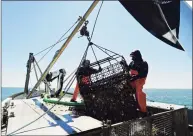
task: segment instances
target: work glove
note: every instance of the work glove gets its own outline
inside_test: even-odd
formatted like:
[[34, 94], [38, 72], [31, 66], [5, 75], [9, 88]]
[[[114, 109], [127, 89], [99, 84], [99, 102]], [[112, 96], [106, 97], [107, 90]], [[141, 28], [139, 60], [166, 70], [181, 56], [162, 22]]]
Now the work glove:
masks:
[[125, 60], [121, 60], [120, 63], [121, 65], [125, 65], [126, 63], [126, 61]]

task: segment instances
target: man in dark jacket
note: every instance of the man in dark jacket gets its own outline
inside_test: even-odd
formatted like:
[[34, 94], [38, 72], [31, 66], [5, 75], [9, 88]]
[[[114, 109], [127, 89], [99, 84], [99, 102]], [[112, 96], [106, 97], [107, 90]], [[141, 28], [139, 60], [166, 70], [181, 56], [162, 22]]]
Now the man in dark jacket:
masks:
[[130, 79], [130, 83], [132, 87], [136, 90], [136, 98], [138, 102], [138, 104], [140, 111], [145, 112], [146, 112], [146, 95], [142, 90], [146, 80], [146, 78], [148, 74], [148, 63], [142, 59], [142, 56], [139, 50], [136, 50], [130, 54], [130, 57], [132, 57], [132, 62], [128, 65], [123, 61], [120, 63], [122, 64], [126, 67], [129, 72], [131, 77]]
[[[76, 73], [81, 80], [79, 84], [82, 85], [86, 85], [86, 86], [90, 84], [90, 77], [91, 75], [102, 71], [102, 67], [101, 69], [100, 65], [98, 70], [91, 67], [90, 66], [90, 61], [88, 60], [84, 60], [81, 67], [78, 69]], [[73, 102], [75, 102], [79, 92], [79, 88], [78, 83], [77, 83], [75, 88], [73, 96], [71, 100]]]
[[82, 82], [86, 81], [86, 80], [90, 81], [89, 78], [90, 80], [90, 75], [97, 73], [102, 71], [102, 69], [100, 66], [98, 70], [91, 67], [90, 66], [90, 61], [88, 60], [84, 60], [83, 65], [82, 63], [82, 67], [79, 68], [77, 72], [77, 75], [80, 76], [82, 77], [80, 78], [84, 77]]

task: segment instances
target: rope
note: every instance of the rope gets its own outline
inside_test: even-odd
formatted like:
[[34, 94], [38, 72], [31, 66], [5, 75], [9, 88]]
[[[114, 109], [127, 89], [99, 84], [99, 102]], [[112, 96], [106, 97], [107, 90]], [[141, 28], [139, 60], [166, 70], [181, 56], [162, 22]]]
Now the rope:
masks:
[[34, 56], [38, 55], [43, 52], [52, 47], [53, 46], [54, 46], [67, 38], [69, 37], [67, 37], [63, 39], [50, 46], [39, 52], [34, 55]]
[[[34, 111], [39, 115], [42, 115], [39, 113], [31, 106], [23, 100], [21, 101], [24, 103]], [[43, 118], [49, 122], [52, 122], [50, 121], [44, 117]]]
[[[121, 57], [123, 57], [120, 55], [100, 46], [99, 46], [93, 43], [93, 45], [95, 45], [97, 48], [104, 52], [105, 54], [107, 54], [108, 56], [111, 57], [111, 55], [106, 52], [104, 50], [106, 50], [117, 55]], [[115, 59], [118, 62], [118, 60], [115, 58]], [[105, 49], [103, 50], [103, 49]]]
[[97, 16], [95, 20], [95, 22], [92, 32], [90, 40], [90, 42], [94, 33], [94, 30], [96, 25], [99, 14], [103, 4], [103, 0], [102, 1], [102, 2], [99, 9]]
[[[104, 51], [99, 47], [98, 48], [110, 57], [111, 57], [111, 55]], [[116, 58], [115, 60], [118, 62], [118, 60]], [[97, 46], [96, 45], [96, 47], [97, 47]]]
[[[40, 60], [38, 61], [38, 64], [51, 51], [51, 49], [53, 49], [53, 47], [59, 43], [65, 40], [65, 39], [69, 38], [67, 37], [57, 42], [57, 43], [54, 44], [54, 45], [50, 46], [44, 50], [44, 51], [48, 49], [49, 49], [44, 55], [44, 56], [40, 58]], [[42, 51], [42, 52], [44, 52]], [[49, 48], [50, 48], [50, 49]], [[35, 55], [34, 56], [35, 56]]]
[[91, 44], [91, 48], [97, 62], [98, 62], [96, 55], [92, 46]]
[[[39, 63], [48, 53], [52, 50], [54, 46], [68, 38], [69, 36], [64, 38], [65, 39], [60, 39], [63, 37], [64, 37], [64, 36], [75, 24], [61, 37], [55, 44], [54, 44], [50, 46], [45, 49], [34, 55], [35, 56], [47, 50], [48, 48], [49, 50], [41, 57], [37, 63]], [[49, 48], [50, 48], [51, 49], [49, 49]], [[33, 68], [32, 69], [33, 71]]]
[[92, 46], [93, 45], [90, 45], [90, 43], [93, 36], [96, 25], [98, 18], [99, 15], [103, 4], [103, 0], [98, 11], [95, 21], [92, 32], [91, 37], [91, 38], [89, 37], [87, 37], [89, 42], [89, 45], [88, 46], [91, 46], [92, 51], [96, 60], [97, 61], [98, 61], [96, 55]]
[[73, 126], [70, 127], [72, 127], [82, 132], [82, 130], [77, 127]]
[[38, 63], [51, 51], [56, 44], [50, 48], [44, 55], [45, 56], [42, 56], [38, 62], [36, 63]]
[[[52, 108], [54, 108], [57, 103], [55, 104], [49, 109], [46, 112], [44, 112], [45, 113], [40, 116], [36, 119], [34, 121], [32, 121], [29, 123], [23, 126], [24, 126], [10, 133], [10, 134], [7, 135], [12, 135], [14, 133], [26, 127], [38, 120], [45, 115], [47, 112], [51, 110]], [[69, 87], [68, 88], [65, 93], [61, 96], [61, 98], [59, 98], [59, 100], [57, 102], [59, 102], [65, 95], [69, 91], [69, 89], [73, 82], [74, 82], [74, 80], [75, 79], [73, 75], [72, 79], [69, 81], [69, 83], [68, 84], [70, 83], [70, 81], [72, 81]], [[72, 80], [73, 79], [73, 81]], [[74, 79], [73, 78], [74, 78]]]
[[88, 50], [90, 46], [90, 43], [88, 43], [87, 47], [83, 56], [82, 60], [80, 61], [82, 61], [86, 58]]
[[82, 58], [77, 69], [77, 71], [80, 67], [83, 61], [83, 59], [84, 61], [87, 55], [87, 52], [90, 45], [90, 43], [88, 43], [88, 44]]
[[[56, 43], [37, 53], [34, 56], [35, 56], [45, 51], [48, 49], [49, 49], [48, 51], [44, 54], [45, 55], [40, 58], [40, 60], [37, 63], [39, 63], [53, 49], [54, 46], [68, 38], [70, 36], [63, 38], [81, 20], [81, 17], [78, 18], [78, 20], [61, 37]], [[63, 39], [62, 38], [63, 38]], [[50, 49], [49, 49], [50, 48]], [[33, 69], [32, 69], [33, 70]]]
[[[91, 43], [91, 40], [93, 36], [95, 28], [99, 14], [103, 4], [103, 0], [100, 6], [99, 10], [97, 14], [97, 17], [96, 17], [92, 32], [91, 37], [90, 39], [90, 37], [86, 35], [84, 35], [88, 37], [87, 38], [89, 42], [85, 51], [78, 67], [79, 68], [80, 67], [84, 59], [85, 61], [87, 54], [87, 52], [90, 45], [91, 47], [96, 60], [97, 62], [97, 58], [93, 48], [90, 43]], [[78, 70], [78, 69], [77, 68], [77, 70]]]
[[122, 56], [118, 54], [105, 48], [100, 46], [93, 43], [93, 45], [95, 45], [97, 47], [108, 51], [121, 57]]
[[[70, 84], [69, 88], [71, 86], [70, 82], [73, 80], [74, 82], [75, 76], [74, 74], [73, 76], [67, 84], [65, 88], [63, 89], [65, 90], [69, 84]], [[65, 92], [66, 91], [64, 91], [64, 92]], [[59, 102], [59, 101], [58, 100], [58, 102]]]
[[[49, 47], [37, 53], [34, 56], [38, 55], [39, 54], [42, 53], [44, 51], [55, 45], [54, 46], [60, 42], [63, 41], [63, 40], [66, 39], [66, 38], [62, 39], [81, 20], [81, 17], [78, 18], [78, 20], [61, 37], [54, 45], [49, 46]], [[67, 38], [68, 38], [68, 37]]]
[[77, 69], [75, 69], [63, 82], [64, 83], [67, 81], [70, 76], [72, 76], [72, 74], [76, 72]]

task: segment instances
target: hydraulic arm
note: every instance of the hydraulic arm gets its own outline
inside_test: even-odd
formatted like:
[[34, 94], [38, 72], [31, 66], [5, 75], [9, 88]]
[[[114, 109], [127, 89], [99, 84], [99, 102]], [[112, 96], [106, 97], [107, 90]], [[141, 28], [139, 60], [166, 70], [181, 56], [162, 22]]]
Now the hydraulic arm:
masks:
[[48, 73], [46, 77], [46, 79], [48, 82], [52, 82], [53, 80], [58, 79], [57, 84], [57, 89], [55, 93], [55, 96], [58, 97], [62, 89], [63, 85], [63, 80], [66, 74], [66, 73], [65, 69], [59, 69], [59, 70], [52, 72]]

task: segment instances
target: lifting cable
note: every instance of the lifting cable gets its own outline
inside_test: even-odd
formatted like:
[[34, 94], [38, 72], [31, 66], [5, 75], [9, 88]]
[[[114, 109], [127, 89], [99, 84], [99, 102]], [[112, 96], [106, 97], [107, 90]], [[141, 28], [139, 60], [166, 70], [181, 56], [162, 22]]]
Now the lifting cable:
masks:
[[97, 16], [95, 20], [95, 24], [94, 24], [91, 36], [90, 40], [91, 42], [94, 32], [95, 28], [99, 14], [103, 4], [103, 0], [102, 1], [102, 2], [100, 6], [99, 10], [97, 14]]
[[[36, 56], [41, 53], [47, 50], [48, 49], [49, 49], [39, 60], [37, 63], [39, 63], [48, 53], [52, 50], [54, 46], [68, 38], [70, 36], [63, 38], [76, 24], [83, 18], [80, 16], [79, 16], [78, 20], [64, 33], [58, 41], [54, 44], [39, 52], [34, 55], [35, 56]], [[32, 69], [33, 71], [33, 68]]]
[[60, 42], [63, 41], [69, 37], [67, 37], [63, 39], [51, 46], [46, 49], [50, 48], [39, 60], [37, 63], [38, 63], [51, 51], [55, 45], [56, 45]]
[[73, 74], [78, 70], [76, 69], [62, 82], [65, 83], [72, 75]]
[[67, 37], [63, 39], [62, 38], [75, 26], [82, 18], [80, 15], [78, 19], [65, 33], [64, 33], [58, 41], [54, 44], [39, 52], [34, 55], [35, 56], [39, 54], [52, 47], [56, 45], [62, 41], [68, 38], [69, 37]]
[[[91, 44], [91, 48], [96, 60], [97, 63], [98, 61], [96, 55], [92, 46]], [[99, 64], [98, 63], [98, 65], [99, 65]]]
[[[106, 50], [112, 53], [121, 57], [124, 57], [114, 52], [100, 46], [93, 43], [94, 46], [95, 44], [95, 48], [96, 47], [106, 54], [110, 57], [113, 57], [108, 53], [103, 50]], [[115, 59], [117, 62], [119, 61], [115, 58]]]
[[76, 71], [76, 74], [78, 70], [81, 66], [81, 65], [86, 58], [87, 54], [90, 44], [89, 42], [88, 44], [82, 58]]
[[102, 7], [104, 1], [102, 0], [102, 2], [98, 11], [95, 21], [91, 35], [91, 37], [87, 36], [87, 38], [89, 42], [86, 49], [81, 61], [81, 62], [79, 66], [79, 68], [82, 63], [82, 61], [86, 59], [87, 54], [89, 46], [91, 46], [92, 51], [97, 62], [98, 62], [96, 55], [92, 46], [92, 42], [91, 41], [93, 36], [97, 21], [98, 18]]
[[[91, 42], [94, 32], [96, 25], [98, 17], [102, 7], [103, 3], [103, 0], [100, 6], [99, 10], [97, 14], [97, 16], [95, 20], [95, 21], [92, 32], [90, 39], [89, 43], [90, 42]], [[92, 44], [88, 44], [91, 45], [91, 48], [97, 62], [98, 62], [96, 55], [92, 46]], [[99, 67], [101, 66], [99, 65], [98, 63]]]
[[[54, 46], [68, 38], [70, 36], [63, 38], [77, 23], [83, 18], [80, 16], [79, 16], [78, 20], [66, 31], [56, 43], [46, 48], [39, 52], [32, 56], [34, 56], [34, 57], [47, 50], [48, 49], [49, 49], [39, 60], [37, 63], [38, 63], [52, 50]], [[33, 69], [34, 68], [30, 69], [33, 70]]]
[[[50, 48], [51, 48], [61, 42], [68, 38], [69, 37], [65, 37], [64, 39], [59, 40], [54, 44], [46, 48], [39, 52], [34, 55], [35, 56], [36, 56]], [[64, 35], [61, 37], [62, 38]]]
[[[103, 50], [101, 49], [106, 50], [108, 51], [121, 57], [122, 57], [122, 56], [112, 51], [100, 46], [95, 44], [94, 42], [93, 45], [94, 45], [100, 49]], [[106, 52], [105, 51], [105, 53], [106, 53]]]

